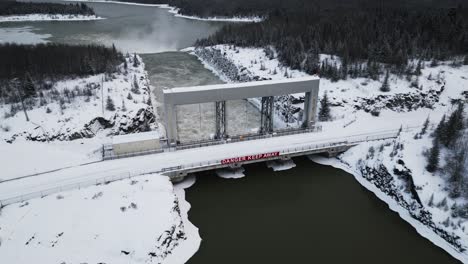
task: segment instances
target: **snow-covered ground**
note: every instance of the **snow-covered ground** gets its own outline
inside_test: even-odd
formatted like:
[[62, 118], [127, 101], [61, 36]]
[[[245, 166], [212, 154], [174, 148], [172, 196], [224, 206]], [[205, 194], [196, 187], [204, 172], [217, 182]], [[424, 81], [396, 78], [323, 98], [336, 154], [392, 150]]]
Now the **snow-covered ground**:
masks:
[[119, 4], [130, 5], [145, 6], [152, 7], [156, 7], [168, 9], [168, 12], [172, 14], [177, 17], [188, 19], [206, 21], [229, 22], [260, 22], [264, 20], [264, 18], [258, 16], [250, 17], [209, 17], [189, 16], [181, 14], [179, 8], [170, 6], [166, 4], [154, 4], [134, 3], [130, 1], [127, 2], [123, 1], [101, 0], [64, 0], [74, 2], [76, 1], [81, 2], [85, 2], [108, 3]]
[[[378, 142], [362, 143], [336, 158], [328, 159], [313, 158], [320, 163], [332, 165], [352, 173], [358, 181], [387, 203], [423, 235], [461, 261], [468, 263], [468, 220], [452, 216], [450, 207], [455, 203], [459, 204], [467, 201], [451, 200], [444, 189], [444, 181], [440, 175], [428, 173], [425, 169], [426, 159], [423, 152], [432, 146], [431, 139], [427, 134], [421, 139], [414, 139], [417, 129], [410, 132], [402, 132], [398, 140], [386, 143]], [[432, 129], [444, 114], [450, 113], [453, 109], [452, 100], [463, 98], [462, 93], [468, 91], [468, 66], [454, 67], [448, 62], [436, 67], [425, 66], [418, 78], [419, 88], [410, 87], [415, 77], [409, 81], [403, 77], [390, 76], [390, 92], [383, 92], [379, 90], [383, 80], [378, 81], [362, 78], [343, 80], [336, 82], [321, 78], [320, 87], [320, 97], [327, 93], [331, 103], [332, 121], [321, 123], [325, 133], [333, 133], [337, 130], [352, 131], [364, 127], [379, 130], [391, 124], [395, 126], [421, 126], [429, 116]], [[228, 82], [303, 77], [305, 73], [285, 67], [274, 57], [268, 57], [263, 48], [241, 48], [228, 45], [218, 45], [211, 47], [185, 50], [199, 57], [206, 67]], [[371, 173], [375, 169], [375, 173], [388, 174], [392, 182], [387, 186], [382, 186], [372, 177], [377, 177]], [[410, 175], [414, 183], [417, 196], [422, 200], [420, 205], [407, 188], [408, 184], [403, 175]], [[428, 206], [430, 195], [434, 195], [434, 204], [440, 203], [446, 197], [448, 206]], [[339, 61], [339, 58], [323, 54], [320, 60]], [[388, 189], [393, 190], [399, 197], [395, 198], [392, 193], [387, 193]], [[450, 237], [455, 239], [449, 244]], [[303, 108], [299, 103], [296, 107]], [[371, 112], [378, 112], [375, 116]], [[297, 98], [301, 95], [292, 95]]]
[[258, 16], [252, 17], [207, 17], [189, 16], [181, 14], [179, 8], [173, 7], [168, 7], [170, 8], [169, 12], [173, 14], [175, 15], [173, 16], [189, 19], [207, 21], [229, 22], [246, 22], [250, 23], [254, 22], [255, 23], [260, 22], [264, 20], [264, 18]]
[[15, 22], [36, 21], [85, 21], [100, 20], [105, 18], [94, 15], [74, 15], [52, 14], [29, 14], [27, 15], [20, 15], [4, 16], [0, 16], [0, 22]]
[[5, 207], [0, 210], [0, 255], [3, 263], [175, 263], [184, 263], [198, 248], [200, 241], [198, 230], [187, 220], [187, 212], [190, 207], [185, 201], [182, 186], [174, 188], [166, 176], [149, 175], [136, 179], [131, 179], [52, 195]]

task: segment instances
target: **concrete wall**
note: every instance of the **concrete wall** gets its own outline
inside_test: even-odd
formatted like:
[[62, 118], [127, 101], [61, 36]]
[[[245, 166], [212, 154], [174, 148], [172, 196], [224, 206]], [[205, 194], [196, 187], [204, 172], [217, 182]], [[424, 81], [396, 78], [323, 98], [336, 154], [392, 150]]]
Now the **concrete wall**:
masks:
[[161, 148], [160, 144], [159, 139], [149, 139], [151, 140], [146, 140], [131, 142], [120, 143], [118, 144], [113, 144], [113, 150], [115, 155], [122, 155], [140, 152], [157, 150]]

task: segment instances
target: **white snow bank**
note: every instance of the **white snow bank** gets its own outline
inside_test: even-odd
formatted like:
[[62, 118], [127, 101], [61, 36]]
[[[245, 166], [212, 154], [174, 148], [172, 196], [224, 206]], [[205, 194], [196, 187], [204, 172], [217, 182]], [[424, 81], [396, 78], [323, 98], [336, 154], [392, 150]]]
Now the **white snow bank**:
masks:
[[147, 4], [143, 3], [127, 2], [121, 1], [103, 0], [65, 0], [63, 1], [72, 2], [83, 2], [102, 3], [118, 4], [127, 5], [144, 6], [153, 7], [157, 7], [168, 8], [170, 7], [166, 4]]
[[86, 21], [101, 20], [105, 18], [94, 15], [72, 15], [52, 14], [54, 15], [48, 14], [29, 14], [27, 15], [2, 16], [0, 16], [0, 22], [10, 22], [41, 21]]
[[[106, 185], [96, 186], [31, 200], [25, 203], [7, 206], [2, 209], [0, 220], [0, 255], [3, 263], [115, 263], [175, 263], [164, 261], [168, 250], [175, 250], [183, 239], [185, 231], [180, 213], [176, 209], [177, 202], [172, 185], [166, 176], [149, 175], [136, 179], [119, 181]], [[171, 243], [162, 244], [165, 239]], [[182, 237], [176, 240], [177, 234]]]
[[244, 171], [246, 170], [242, 167], [238, 167], [240, 168], [225, 168], [216, 170], [215, 173], [220, 177], [226, 179], [237, 179], [245, 177]]
[[177, 247], [174, 251], [173, 254], [169, 255], [165, 261], [165, 263], [169, 264], [173, 264], [186, 263], [198, 250], [200, 246], [201, 242], [201, 238], [199, 234], [199, 229], [189, 221], [188, 216], [188, 212], [191, 207], [190, 203], [185, 199], [185, 190], [195, 184], [196, 179], [195, 176], [187, 177], [183, 182], [174, 185], [174, 189], [180, 208], [182, 220], [184, 225], [184, 229], [186, 237], [186, 240], [181, 241]]
[[177, 17], [195, 20], [207, 21], [228, 22], [239, 22], [256, 23], [261, 22], [265, 19], [261, 17], [260, 16], [244, 17], [208, 17], [204, 18], [204, 17], [193, 16], [189, 16], [180, 14], [179, 9], [180, 8], [172, 7], [168, 7], [170, 8], [169, 12], [173, 14]]
[[279, 171], [288, 170], [292, 168], [296, 167], [296, 165], [292, 159], [288, 159], [290, 160], [279, 160], [267, 161], [266, 163], [268, 168], [272, 168], [274, 172], [275, 171]]
[[138, 6], [157, 7], [161, 8], [170, 9], [167, 11], [177, 17], [194, 20], [206, 21], [229, 22], [260, 22], [264, 20], [264, 18], [258, 16], [246, 17], [207, 17], [189, 16], [180, 14], [180, 9], [176, 7], [171, 6], [167, 4], [149, 4], [129, 2], [120, 1], [104, 0], [66, 0], [64, 1], [77, 2], [85, 2], [106, 3], [132, 5]]
[[18, 140], [13, 144], [7, 144], [0, 140], [0, 159], [6, 166], [2, 166], [2, 171], [0, 174], [0, 182], [6, 180], [34, 174], [66, 167], [74, 166], [85, 163], [101, 160], [102, 156], [101, 152], [102, 144], [99, 139], [87, 139], [83, 145], [84, 140], [79, 140], [67, 142], [53, 142], [49, 143], [33, 142], [22, 140]]

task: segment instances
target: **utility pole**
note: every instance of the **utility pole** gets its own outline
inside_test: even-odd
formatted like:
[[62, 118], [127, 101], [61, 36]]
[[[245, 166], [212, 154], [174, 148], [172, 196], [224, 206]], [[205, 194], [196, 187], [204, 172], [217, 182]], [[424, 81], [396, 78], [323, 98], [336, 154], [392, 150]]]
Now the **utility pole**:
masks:
[[14, 88], [16, 91], [17, 95], [19, 98], [21, 102], [25, 117], [27, 122], [29, 122], [30, 121], [28, 116], [26, 108], [24, 102], [23, 96], [22, 96], [20, 91], [19, 90], [19, 82], [21, 82], [17, 79], [19, 78], [15, 78], [11, 80], [11, 84]]
[[104, 118], [104, 76], [103, 74], [101, 81], [101, 97], [102, 105], [101, 103], [102, 107], [102, 115]]

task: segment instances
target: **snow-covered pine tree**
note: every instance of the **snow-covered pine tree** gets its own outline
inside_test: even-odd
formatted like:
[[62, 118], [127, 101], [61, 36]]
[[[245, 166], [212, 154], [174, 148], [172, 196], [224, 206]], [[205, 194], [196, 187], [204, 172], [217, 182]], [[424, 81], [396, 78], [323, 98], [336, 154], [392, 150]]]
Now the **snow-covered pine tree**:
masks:
[[133, 98], [131, 94], [132, 93], [128, 93], [127, 98], [129, 100], [133, 100]]
[[421, 70], [422, 68], [422, 64], [421, 60], [419, 60], [416, 68], [414, 74], [418, 76], [422, 74]]
[[135, 67], [135, 68], [139, 66], [140, 64], [140, 63], [136, 54], [135, 52], [133, 59], [133, 67]]
[[381, 87], [380, 86], [380, 91], [384, 92], [388, 92], [390, 91], [389, 78], [389, 71], [387, 70], [384, 80]]
[[417, 78], [413, 78], [415, 79], [411, 82], [410, 87], [415, 88], [417, 88], [418, 90], [419, 86], [419, 77], [415, 77]]
[[127, 110], [127, 109], [125, 105], [125, 101], [123, 99], [122, 101], [122, 111], [126, 112]]
[[330, 102], [329, 102], [327, 93], [326, 92], [320, 101], [319, 122], [320, 121], [327, 121], [331, 119], [330, 108]]
[[24, 94], [26, 98], [31, 97], [36, 97], [36, 92], [35, 85], [30, 74], [27, 72], [25, 75], [23, 82], [23, 88]]
[[138, 81], [136, 75], [134, 75], [133, 80], [132, 88], [131, 91], [136, 94], [140, 94], [140, 91]]
[[444, 168], [444, 171], [448, 174], [449, 194], [451, 198], [457, 198], [461, 196], [464, 192], [463, 188], [466, 184], [464, 183], [468, 180], [465, 177], [466, 173], [467, 173], [465, 165], [468, 159], [466, 146], [457, 146], [450, 155], [448, 155], [446, 159], [447, 163]]
[[428, 206], [431, 207], [435, 206], [434, 205], [434, 194], [432, 194], [428, 202]]
[[426, 170], [430, 172], [435, 172], [439, 167], [440, 145], [436, 137], [433, 142], [433, 147], [430, 149], [429, 154], [427, 158], [427, 163]]
[[440, 141], [447, 147], [449, 147], [453, 145], [457, 140], [459, 136], [460, 132], [464, 127], [464, 105], [461, 103], [459, 103], [457, 108], [450, 116], [445, 126], [445, 137], [443, 137], [443, 141]]
[[429, 122], [429, 116], [428, 116], [423, 125], [422, 129], [420, 133], [420, 135], [424, 135], [427, 131], [429, 124], [430, 120]]
[[445, 125], [446, 115], [444, 114], [441, 119], [441, 120], [438, 125], [433, 134], [434, 137], [440, 142], [441, 142], [444, 136], [445, 132]]
[[109, 96], [108, 95], [106, 102], [106, 110], [111, 111], [115, 111], [115, 106], [113, 101], [111, 97]]

